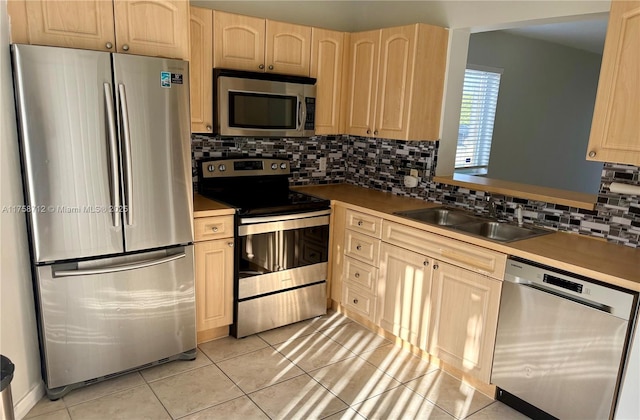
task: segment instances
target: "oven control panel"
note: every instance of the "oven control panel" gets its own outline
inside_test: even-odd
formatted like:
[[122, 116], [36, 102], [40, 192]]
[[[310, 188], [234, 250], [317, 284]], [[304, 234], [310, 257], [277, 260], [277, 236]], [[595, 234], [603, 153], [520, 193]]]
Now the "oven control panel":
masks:
[[237, 177], [242, 176], [258, 176], [281, 175], [290, 175], [290, 165], [288, 159], [266, 158], [236, 158], [234, 159], [222, 159], [200, 161], [200, 170], [203, 178]]

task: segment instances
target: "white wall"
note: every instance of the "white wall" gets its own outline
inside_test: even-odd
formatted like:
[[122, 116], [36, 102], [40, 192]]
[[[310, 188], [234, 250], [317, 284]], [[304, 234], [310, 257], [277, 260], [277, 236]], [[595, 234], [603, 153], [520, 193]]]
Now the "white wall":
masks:
[[488, 172], [487, 177], [515, 182], [594, 194], [599, 190], [603, 163], [585, 160], [590, 131], [601, 62], [601, 55], [556, 44], [498, 31], [472, 34], [469, 43], [467, 63], [503, 69], [499, 91]]
[[[39, 352], [31, 278], [25, 216], [21, 213], [8, 213], [4, 211], [0, 214], [0, 255], [1, 259], [0, 272], [0, 352], [11, 360], [15, 365], [15, 374], [11, 385], [16, 413], [19, 418], [26, 413], [42, 394]], [[23, 204], [23, 198], [15, 117], [9, 46], [9, 28], [6, 10], [6, 1], [1, 1], [0, 6], [0, 128], [0, 207]]]

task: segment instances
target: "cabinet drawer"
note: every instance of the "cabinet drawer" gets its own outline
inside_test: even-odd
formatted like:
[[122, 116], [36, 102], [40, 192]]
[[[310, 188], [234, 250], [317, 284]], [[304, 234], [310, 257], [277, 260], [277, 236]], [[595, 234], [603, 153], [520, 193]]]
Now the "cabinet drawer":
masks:
[[342, 303], [345, 308], [353, 311], [364, 316], [373, 322], [375, 318], [375, 313], [376, 299], [371, 295], [350, 284], [345, 282], [343, 285], [343, 299]]
[[372, 236], [377, 238], [381, 238], [382, 219], [363, 213], [347, 209], [346, 212], [347, 221], [346, 226], [349, 229]]
[[380, 240], [357, 232], [346, 230], [345, 233], [345, 255], [374, 266], [378, 267], [378, 261]]
[[229, 215], [227, 216], [207, 217], [194, 219], [194, 241], [199, 241], [224, 238], [229, 238], [234, 236], [234, 215]]
[[344, 281], [361, 288], [375, 296], [377, 289], [377, 285], [378, 269], [349, 257], [345, 257], [344, 272]]
[[392, 222], [384, 221], [383, 226], [383, 240], [387, 242], [458, 266], [476, 272], [501, 280], [503, 279], [506, 265], [506, 255], [501, 253], [453, 239], [448, 238], [411, 227]]

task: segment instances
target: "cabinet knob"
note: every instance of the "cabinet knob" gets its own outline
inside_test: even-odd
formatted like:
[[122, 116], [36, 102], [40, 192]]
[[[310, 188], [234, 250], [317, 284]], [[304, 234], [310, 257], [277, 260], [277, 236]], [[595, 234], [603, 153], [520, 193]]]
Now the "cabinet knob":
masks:
[[234, 243], [232, 242], [228, 242], [228, 244], [226, 244], [230, 247], [233, 247], [234, 245]]
[[594, 151], [590, 151], [588, 155], [588, 156], [592, 158], [596, 156], [596, 152]]
[[261, 64], [257, 67], [262, 70], [263, 68], [264, 70], [264, 64]]
[[369, 134], [371, 133], [371, 130], [369, 129], [367, 129], [366, 133]]
[[114, 45], [110, 42], [107, 42], [105, 45], [105, 46], [107, 49], [111, 49], [113, 46]]
[[377, 135], [378, 134], [378, 130], [375, 130], [374, 133], [374, 135]]
[[213, 226], [215, 227], [212, 227], [212, 231], [214, 232], [218, 232], [218, 230], [219, 230], [217, 226]]
[[423, 264], [425, 267], [429, 265], [429, 261], [427, 260], [426, 259], [423, 263]]
[[362, 248], [362, 246], [361, 245], [357, 245], [356, 248], [356, 250], [360, 251]]
[[436, 270], [440, 267], [436, 264], [434, 264], [433, 267], [434, 270]]
[[361, 220], [357, 222], [358, 227], [359, 226], [362, 226], [363, 224], [363, 220], [362, 222]]
[[207, 125], [206, 128], [206, 130], [210, 132], [212, 131], [212, 127], [211, 125]]
[[353, 303], [356, 304], [358, 303], [358, 299], [353, 299]]
[[360, 275], [357, 271], [354, 275], [355, 278], [359, 278], [360, 276]]
[[129, 50], [129, 46], [126, 44], [125, 43], [122, 47], [122, 48], [124, 51], [128, 51]]
[[275, 69], [274, 68], [274, 66], [273, 65], [269, 65], [268, 69], [271, 70]]

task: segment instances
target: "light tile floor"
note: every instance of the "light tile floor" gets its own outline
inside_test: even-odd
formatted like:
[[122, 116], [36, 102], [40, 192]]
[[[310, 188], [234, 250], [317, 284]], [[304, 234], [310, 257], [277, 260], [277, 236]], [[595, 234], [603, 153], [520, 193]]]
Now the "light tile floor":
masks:
[[332, 312], [327, 315], [238, 340], [229, 337], [201, 344], [195, 361], [177, 361], [129, 374], [73, 391], [60, 400], [52, 402], [44, 398], [28, 413], [27, 418], [35, 420], [120, 419], [290, 419], [460, 419], [467, 418], [471, 420], [522, 419], [526, 417], [504, 405], [489, 398], [345, 317]]

